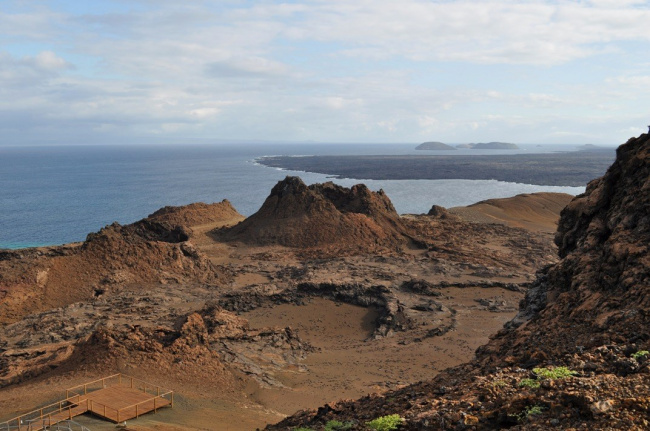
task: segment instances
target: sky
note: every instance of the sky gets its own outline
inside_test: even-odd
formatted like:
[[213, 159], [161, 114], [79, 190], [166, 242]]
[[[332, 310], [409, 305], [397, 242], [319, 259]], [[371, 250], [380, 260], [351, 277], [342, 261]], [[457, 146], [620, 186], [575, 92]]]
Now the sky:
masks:
[[650, 1], [620, 0], [431, 1], [413, 0], [214, 1], [128, 0], [0, 0], [0, 145], [250, 141], [412, 143], [439, 141], [450, 143], [501, 141], [520, 143], [591, 144], [617, 145], [648, 130], [650, 111]]

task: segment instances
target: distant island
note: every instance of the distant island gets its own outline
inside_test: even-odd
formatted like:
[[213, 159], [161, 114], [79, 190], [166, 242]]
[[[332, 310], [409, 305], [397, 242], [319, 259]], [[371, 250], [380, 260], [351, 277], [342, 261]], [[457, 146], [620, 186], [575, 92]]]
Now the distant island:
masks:
[[477, 143], [463, 144], [456, 146], [459, 148], [464, 148], [492, 150], [516, 150], [520, 148], [517, 145], [512, 143], [498, 142], [490, 142], [486, 143]]
[[424, 142], [416, 147], [415, 149], [418, 150], [456, 150], [456, 148], [452, 146], [445, 144], [441, 142]]

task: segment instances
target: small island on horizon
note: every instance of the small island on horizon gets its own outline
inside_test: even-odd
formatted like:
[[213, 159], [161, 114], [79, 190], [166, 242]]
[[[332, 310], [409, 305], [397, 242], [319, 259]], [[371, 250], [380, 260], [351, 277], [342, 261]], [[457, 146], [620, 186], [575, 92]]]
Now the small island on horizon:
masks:
[[435, 142], [431, 141], [433, 142], [425, 142], [419, 145], [414, 149], [419, 150], [442, 150], [446, 151], [451, 150], [456, 150], [458, 149], [454, 147], [440, 142]]

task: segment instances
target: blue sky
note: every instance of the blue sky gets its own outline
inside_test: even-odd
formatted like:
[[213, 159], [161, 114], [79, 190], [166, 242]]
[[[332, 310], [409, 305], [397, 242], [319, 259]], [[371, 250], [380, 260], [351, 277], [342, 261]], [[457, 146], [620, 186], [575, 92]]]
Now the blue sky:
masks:
[[176, 2], [167, 0], [91, 1], [3, 0], [0, 4], [0, 145], [210, 141], [234, 140], [415, 143], [432, 140], [454, 143], [500, 140], [520, 143], [617, 144], [646, 131], [650, 120], [650, 2], [630, 0], [552, 1], [428, 1], [410, 0], [244, 1], [237, 0]]

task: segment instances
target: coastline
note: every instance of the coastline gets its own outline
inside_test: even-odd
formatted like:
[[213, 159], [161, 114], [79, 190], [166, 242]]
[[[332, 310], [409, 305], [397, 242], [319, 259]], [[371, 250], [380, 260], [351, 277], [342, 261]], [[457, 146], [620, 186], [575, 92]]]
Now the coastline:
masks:
[[557, 153], [498, 155], [382, 155], [370, 156], [348, 155], [337, 156], [325, 155], [303, 157], [283, 156], [262, 157], [254, 160], [258, 163], [273, 168], [322, 174], [338, 178], [352, 178], [360, 180], [496, 180], [505, 182], [546, 186], [563, 186], [580, 187], [603, 174], [615, 158], [615, 152], [608, 150], [600, 151], [581, 151]]

